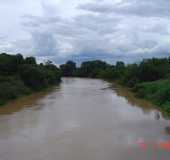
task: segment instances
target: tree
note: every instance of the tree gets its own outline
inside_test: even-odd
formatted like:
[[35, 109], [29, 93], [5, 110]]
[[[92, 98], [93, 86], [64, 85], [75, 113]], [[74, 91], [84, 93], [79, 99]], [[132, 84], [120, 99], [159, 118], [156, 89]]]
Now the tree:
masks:
[[139, 66], [139, 71], [138, 76], [141, 81], [153, 81], [158, 80], [162, 78], [165, 78], [168, 74], [169, 72], [170, 74], [170, 65], [169, 60], [165, 58], [161, 59], [155, 58], [151, 58], [153, 59], [146, 59], [141, 62]]
[[120, 61], [119, 60], [116, 64], [115, 69], [115, 77], [120, 78], [118, 79], [122, 79], [124, 74], [125, 69], [125, 65], [124, 62]]
[[0, 73], [3, 74], [9, 75], [14, 74], [17, 70], [19, 65], [22, 64], [23, 60], [23, 57], [22, 56], [18, 54], [19, 55], [9, 55], [5, 53], [1, 53], [3, 54], [0, 54]]
[[81, 70], [81, 72], [82, 76], [86, 77], [90, 77], [94, 78], [97, 77], [97, 76], [101, 70], [105, 70], [108, 66], [108, 65], [107, 63], [100, 60], [97, 60], [93, 61], [87, 61], [82, 63], [80, 68]]
[[72, 61], [67, 61], [66, 64], [64, 64], [60, 65], [60, 68], [63, 76], [70, 77], [68, 76], [73, 76], [74, 73], [76, 69], [76, 63]]
[[54, 64], [50, 63], [42, 64], [38, 64], [36, 63], [36, 59], [33, 57], [28, 57], [24, 59], [22, 55], [20, 54], [14, 55], [10, 55], [5, 53], [1, 53], [3, 54], [0, 54], [0, 104], [2, 104], [6, 102], [11, 99], [14, 99], [18, 97], [33, 92], [31, 91], [36, 91], [47, 87], [56, 83], [60, 82], [61, 76], [60, 70]]
[[27, 57], [25, 60], [25, 64], [29, 64], [36, 65], [36, 59], [33, 57]]

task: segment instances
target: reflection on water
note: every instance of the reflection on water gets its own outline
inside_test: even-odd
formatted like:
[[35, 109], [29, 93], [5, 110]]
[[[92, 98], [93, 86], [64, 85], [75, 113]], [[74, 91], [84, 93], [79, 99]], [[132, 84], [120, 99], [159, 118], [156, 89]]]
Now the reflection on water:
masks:
[[140, 107], [146, 115], [148, 112], [148, 114], [154, 110], [155, 110], [156, 113], [159, 114], [158, 118], [159, 117], [160, 119], [160, 115], [162, 116], [166, 119], [168, 119], [166, 120], [170, 119], [170, 116], [165, 113], [162, 113], [158, 111], [159, 110], [155, 108], [159, 108], [155, 106], [150, 102], [146, 100], [137, 98], [134, 93], [127, 88], [120, 86], [122, 85], [116, 84], [110, 84], [111, 87], [115, 92], [118, 96], [123, 97], [127, 100], [130, 105], [131, 103], [131, 105], [139, 108]]
[[145, 113], [149, 112], [153, 110], [153, 108], [156, 108], [151, 103], [145, 100], [141, 99], [135, 97], [134, 93], [133, 93], [126, 88], [123, 87], [117, 84], [113, 84], [114, 88], [114, 91], [115, 89], [117, 95], [121, 97], [125, 97], [129, 104], [131, 104], [133, 106], [140, 107], [144, 112]]
[[167, 160], [169, 159], [170, 151], [168, 151], [158, 147], [156, 151], [153, 149], [152, 144], [159, 144], [170, 141], [169, 129], [170, 121], [164, 118], [160, 112], [154, 109], [150, 103], [136, 99], [130, 92], [117, 86], [112, 89], [109, 83], [101, 80], [90, 79], [64, 78], [62, 84], [58, 87], [44, 93], [40, 93], [30, 96], [9, 104], [0, 109], [0, 160], [57, 160], [117, 160], [149, 160], [154, 158]]
[[156, 120], [160, 120], [160, 116], [161, 118], [160, 113], [159, 111], [155, 111], [155, 118]]
[[170, 135], [170, 125], [166, 127], [165, 128], [166, 133]]

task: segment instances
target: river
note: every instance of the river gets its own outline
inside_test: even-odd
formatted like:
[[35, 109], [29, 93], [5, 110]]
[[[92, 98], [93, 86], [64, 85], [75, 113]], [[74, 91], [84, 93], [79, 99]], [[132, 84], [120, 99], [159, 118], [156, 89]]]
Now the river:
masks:
[[68, 78], [63, 78], [62, 83], [58, 86], [44, 93], [40, 93], [15, 101], [0, 109], [0, 160], [170, 160], [170, 150], [167, 148], [170, 141], [170, 136], [166, 128], [170, 125], [170, 120], [164, 116], [151, 105], [145, 101], [139, 100], [133, 97], [130, 92], [126, 91], [115, 85], [102, 80], [92, 79]]

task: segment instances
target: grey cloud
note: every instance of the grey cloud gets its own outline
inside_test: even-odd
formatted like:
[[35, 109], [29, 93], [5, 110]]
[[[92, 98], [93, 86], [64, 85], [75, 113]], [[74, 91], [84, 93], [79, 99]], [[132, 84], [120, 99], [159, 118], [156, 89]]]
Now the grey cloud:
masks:
[[141, 0], [143, 1], [137, 0], [133, 0], [131, 1], [129, 0], [125, 3], [127, 3], [127, 5], [123, 5], [123, 4], [116, 7], [115, 8], [115, 12], [117, 12], [123, 14], [130, 14], [139, 16], [148, 17], [168, 17], [170, 16], [170, 12], [169, 8], [170, 2], [163, 0], [157, 0], [156, 2], [153, 0], [150, 1], [146, 0]]
[[[48, 18], [50, 17], [29, 17], [29, 22], [33, 22], [39, 24], [39, 27], [32, 25], [31, 32], [36, 33], [38, 30], [43, 32], [39, 32], [38, 39], [36, 37], [33, 42], [36, 49], [36, 53], [38, 56], [42, 54], [48, 56], [48, 54], [62, 60], [66, 58], [85, 59], [92, 59], [101, 58], [101, 53], [105, 53], [107, 60], [107, 55], [111, 55], [112, 59], [116, 58], [117, 59], [126, 59], [129, 61], [130, 57], [134, 60], [140, 57], [147, 57], [149, 52], [152, 53], [153, 51], [158, 52], [163, 51], [159, 49], [158, 45], [165, 43], [161, 40], [169, 34], [168, 30], [166, 26], [169, 22], [163, 19], [151, 19], [147, 22], [145, 18], [140, 18], [134, 17], [129, 19], [111, 15], [105, 16], [91, 14], [87, 13], [87, 14], [80, 15], [70, 20], [60, 18], [56, 17]], [[48, 44], [48, 39], [44, 33], [47, 32], [54, 38], [50, 38], [50, 44]], [[43, 48], [46, 41], [49, 47]], [[57, 45], [55, 37], [57, 37], [58, 47]], [[33, 34], [33, 38], [38, 36]], [[88, 52], [88, 55], [84, 54]], [[66, 48], [65, 46], [70, 46]]]
[[88, 11], [95, 12], [104, 13], [113, 12], [113, 6], [111, 6], [107, 4], [104, 5], [95, 3], [87, 3], [89, 4], [85, 4], [78, 6], [78, 9], [80, 9]]
[[[170, 8], [170, 3], [166, 0], [123, 0], [119, 2], [116, 0], [92, 0], [94, 1], [87, 0], [80, 3], [78, 0], [74, 0], [74, 5], [69, 7], [76, 7], [66, 11], [61, 9], [62, 12], [67, 12], [67, 14], [61, 13], [57, 10], [60, 6], [55, 5], [51, 5], [56, 1], [51, 0], [50, 4], [46, 1], [38, 0], [40, 5], [38, 7], [41, 14], [31, 11], [30, 7], [28, 13], [22, 10], [13, 16], [18, 16], [19, 13], [21, 17], [16, 17], [17, 21], [15, 21], [16, 25], [8, 26], [3, 23], [1, 26], [0, 30], [4, 35], [8, 35], [8, 30], [12, 31], [14, 28], [13, 36], [5, 37], [0, 43], [0, 49], [4, 51], [19, 52], [36, 56], [40, 59], [49, 58], [53, 60], [57, 63], [61, 63], [69, 59], [79, 61], [95, 59], [102, 59], [110, 62], [114, 62], [117, 60], [124, 60], [128, 62], [133, 61], [137, 61], [142, 58], [146, 58], [154, 56], [169, 56], [170, 54]], [[27, 8], [26, 1], [22, 1], [25, 10]], [[34, 1], [30, 0], [30, 6], [34, 6]], [[64, 0], [63, 5], [71, 1]], [[8, 1], [6, 4], [13, 4]], [[0, 4], [5, 3], [3, 0]], [[74, 6], [77, 2], [77, 7]], [[67, 15], [70, 11], [70, 16]], [[21, 0], [14, 0], [18, 2]], [[6, 33], [3, 33], [6, 29]]]
[[[77, 17], [69, 21], [64, 19], [60, 19], [60, 20], [57, 24], [51, 23], [45, 23], [45, 21], [46, 17], [42, 18], [42, 17], [39, 18], [29, 17], [29, 21], [31, 25], [31, 29], [29, 25], [25, 27], [31, 32], [36, 33], [37, 29], [37, 25], [34, 24], [40, 24], [40, 25], [37, 30], [41, 30], [44, 32], [39, 32], [38, 38], [39, 37], [43, 38], [43, 42], [49, 40], [45, 37], [44, 39], [44, 33], [46, 32], [50, 32], [50, 34], [56, 35], [58, 41], [63, 41], [63, 43], [67, 43], [71, 46], [73, 47], [72, 54], [80, 54], [86, 50], [86, 51], [91, 52], [97, 50], [102, 50], [107, 49], [107, 45], [103, 45], [106, 41], [110, 42], [109, 41], [108, 35], [112, 34], [116, 29], [117, 24], [119, 21], [117, 18], [113, 17], [109, 17], [105, 18], [103, 17], [86, 14], [86, 15], [77, 16]], [[50, 40], [51, 44], [53, 40], [53, 45], [48, 48], [49, 49], [55, 48], [52, 50], [56, 50], [54, 43], [54, 38]], [[38, 44], [39, 49], [44, 51], [43, 52], [47, 51], [47, 50], [39, 46], [43, 46]], [[41, 40], [36, 38], [37, 39], [33, 42], [35, 43], [39, 43], [39, 41], [42, 42]], [[33, 37], [37, 37], [38, 36], [33, 34], [32, 33]], [[101, 34], [103, 34], [102, 38]], [[40, 52], [39, 50], [37, 54]], [[60, 52], [59, 50], [56, 51]], [[46, 27], [43, 26], [45, 25]], [[102, 45], [97, 45], [100, 44]], [[42, 37], [41, 36], [42, 33]]]
[[43, 33], [39, 32], [41, 33], [32, 33], [32, 40], [33, 50], [35, 54], [36, 52], [36, 56], [40, 56], [40, 57], [44, 56], [48, 56], [57, 54], [57, 42], [52, 33], [44, 32], [46, 33], [42, 32]]
[[167, 17], [167, 19], [170, 15], [170, 11], [169, 6], [170, 6], [170, 2], [166, 0], [149, 0], [151, 1], [145, 0], [122, 0], [122, 2], [118, 3], [112, 3], [108, 4], [107, 1], [103, 1], [103, 3], [94, 3], [94, 2], [86, 4], [79, 5], [78, 8], [84, 10], [92, 12], [103, 13], [115, 13], [123, 15], [123, 16], [128, 14], [131, 15], [139, 16], [144, 17]]

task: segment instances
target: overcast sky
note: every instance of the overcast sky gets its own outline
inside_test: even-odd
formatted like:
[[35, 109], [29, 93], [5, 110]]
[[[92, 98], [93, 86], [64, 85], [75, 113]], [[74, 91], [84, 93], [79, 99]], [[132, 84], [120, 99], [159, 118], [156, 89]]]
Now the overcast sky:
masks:
[[21, 53], [26, 56], [35, 56], [40, 60], [50, 59], [54, 61], [58, 64], [62, 63], [69, 59], [71, 59], [79, 62], [87, 60], [100, 59], [113, 63], [118, 60], [122, 60], [128, 62], [138, 61], [143, 58], [153, 57], [159, 57], [170, 56], [170, 0], [0, 0], [0, 52], [17, 53]]

